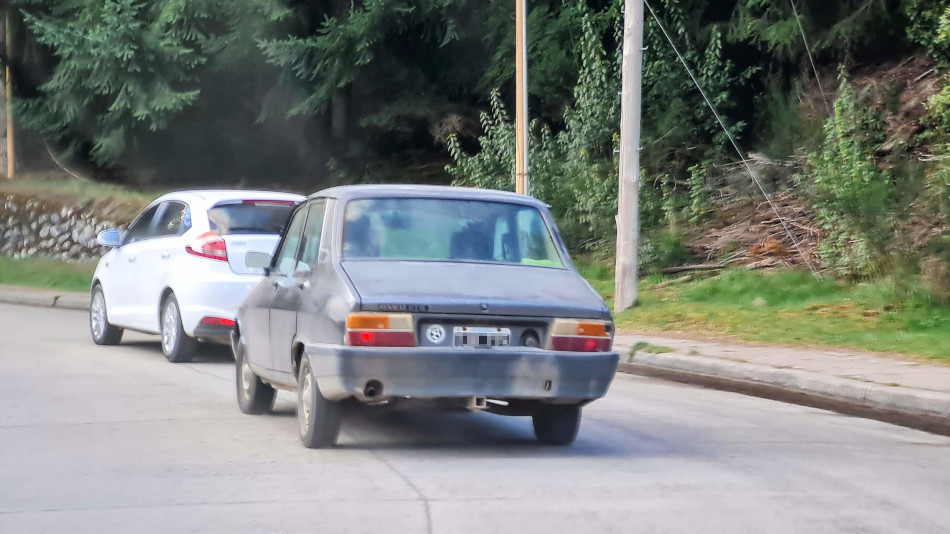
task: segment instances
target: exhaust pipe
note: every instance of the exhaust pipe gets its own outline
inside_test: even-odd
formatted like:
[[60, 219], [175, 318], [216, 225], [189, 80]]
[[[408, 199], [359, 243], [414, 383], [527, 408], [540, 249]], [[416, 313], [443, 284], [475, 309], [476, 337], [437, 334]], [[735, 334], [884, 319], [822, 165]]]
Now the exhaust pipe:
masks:
[[487, 409], [487, 399], [484, 397], [470, 397], [466, 406], [466, 409], [471, 410], [483, 410]]
[[383, 391], [383, 386], [381, 382], [377, 380], [371, 380], [366, 383], [363, 390], [363, 393], [366, 398], [371, 399], [375, 398], [381, 395]]

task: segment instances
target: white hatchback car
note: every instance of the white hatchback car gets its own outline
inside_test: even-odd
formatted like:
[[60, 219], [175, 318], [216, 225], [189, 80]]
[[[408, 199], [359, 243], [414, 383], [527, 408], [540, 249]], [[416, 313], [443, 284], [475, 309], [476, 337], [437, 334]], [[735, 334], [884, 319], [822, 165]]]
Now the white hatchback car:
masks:
[[98, 243], [113, 248], [99, 260], [91, 288], [90, 327], [93, 340], [100, 345], [119, 344], [124, 329], [160, 335], [162, 349], [169, 362], [186, 362], [192, 358], [199, 340], [227, 342], [234, 326], [237, 308], [246, 295], [262, 278], [263, 270], [248, 268], [244, 259], [249, 251], [272, 254], [291, 212], [305, 197], [293, 194], [257, 191], [186, 191], [168, 194], [157, 199], [133, 222], [125, 233], [110, 229], [99, 234]]

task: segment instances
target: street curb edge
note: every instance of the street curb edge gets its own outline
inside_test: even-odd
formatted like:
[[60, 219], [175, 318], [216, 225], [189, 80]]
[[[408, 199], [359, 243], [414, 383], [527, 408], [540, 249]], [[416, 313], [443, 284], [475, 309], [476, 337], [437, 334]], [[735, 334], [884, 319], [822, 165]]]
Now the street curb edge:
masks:
[[634, 362], [620, 362], [618, 372], [657, 378], [833, 411], [877, 420], [944, 435], [950, 435], [950, 396], [943, 393], [885, 386], [791, 369], [780, 369], [751, 364], [671, 354], [636, 355]]

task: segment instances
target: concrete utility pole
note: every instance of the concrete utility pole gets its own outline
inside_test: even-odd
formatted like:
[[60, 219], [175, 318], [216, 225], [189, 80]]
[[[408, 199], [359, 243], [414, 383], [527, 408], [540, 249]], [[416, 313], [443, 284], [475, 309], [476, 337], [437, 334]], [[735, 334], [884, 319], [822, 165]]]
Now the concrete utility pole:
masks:
[[527, 41], [527, 0], [515, 0], [516, 6], [516, 193], [528, 195], [530, 190], [528, 123], [528, 77], [527, 58], [528, 54]]
[[11, 63], [13, 56], [11, 29], [9, 9], [5, 15], [5, 20], [4, 27], [6, 55], [5, 78], [6, 141], [7, 171], [7, 178], [12, 179], [15, 175], [16, 165], [14, 137], [14, 120], [12, 108], [12, 92], [13, 92]]
[[640, 143], [644, 7], [643, 0], [625, 0], [622, 76], [619, 188], [618, 201], [615, 294], [615, 311], [619, 313], [635, 305], [638, 298], [639, 201], [640, 163]]

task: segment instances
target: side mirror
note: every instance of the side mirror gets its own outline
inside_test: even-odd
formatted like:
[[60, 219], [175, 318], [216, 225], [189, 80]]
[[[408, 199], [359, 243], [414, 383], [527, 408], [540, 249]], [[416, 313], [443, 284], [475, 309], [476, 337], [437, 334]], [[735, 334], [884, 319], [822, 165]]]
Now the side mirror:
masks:
[[245, 254], [245, 263], [246, 267], [254, 269], [265, 269], [265, 271], [270, 267], [272, 259], [270, 255], [262, 252], [250, 251]]
[[97, 237], [97, 243], [102, 246], [115, 248], [120, 246], [121, 242], [121, 233], [117, 230], [106, 230], [99, 233]]

